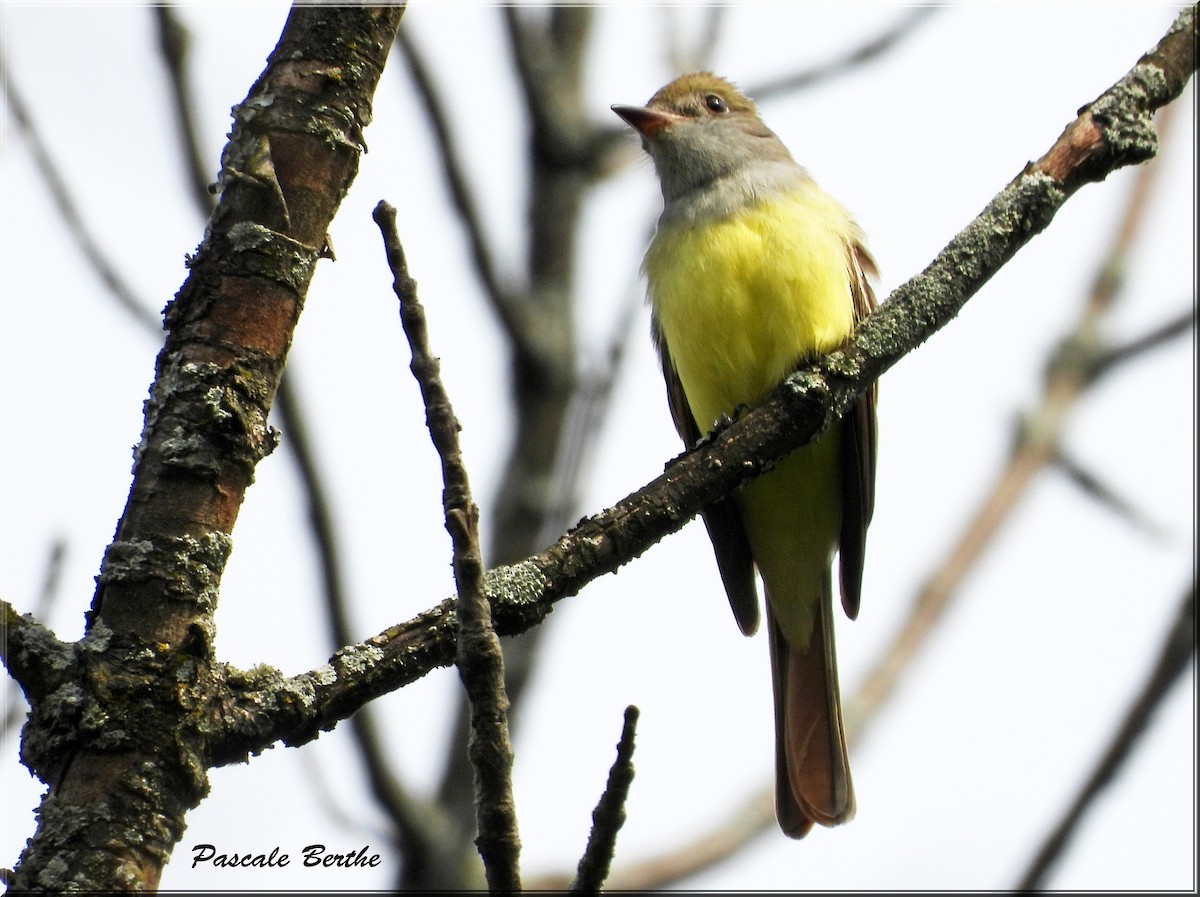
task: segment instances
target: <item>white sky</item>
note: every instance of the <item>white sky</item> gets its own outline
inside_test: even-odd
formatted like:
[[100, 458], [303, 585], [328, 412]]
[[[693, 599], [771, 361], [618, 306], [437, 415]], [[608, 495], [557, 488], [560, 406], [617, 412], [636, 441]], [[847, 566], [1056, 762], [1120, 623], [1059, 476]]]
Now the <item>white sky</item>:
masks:
[[[852, 824], [794, 843], [772, 831], [737, 859], [687, 883], [696, 888], [992, 890], [1011, 886], [1095, 758], [1145, 674], [1194, 567], [1194, 345], [1189, 337], [1115, 375], [1075, 409], [1065, 447], [1167, 530], [1157, 542], [1101, 510], [1055, 474], [1042, 475], [965, 585], [959, 601], [851, 761], [860, 809]], [[472, 277], [412, 90], [394, 58], [380, 85], [360, 175], [330, 231], [339, 261], [320, 264], [291, 354], [334, 500], [359, 636], [365, 638], [451, 594], [450, 545], [440, 520], [440, 486], [371, 208], [383, 197], [399, 207], [399, 227], [458, 416], [476, 497], [486, 517], [508, 442], [507, 370], [492, 318]], [[625, 704], [641, 706], [635, 781], [616, 863], [647, 857], [718, 820], [773, 774], [766, 640], [740, 638], [731, 619], [702, 526], [694, 523], [555, 611], [555, 632], [517, 742], [516, 790], [526, 876], [574, 868], [613, 755]], [[764, 117], [820, 182], [857, 214], [883, 271], [882, 297], [914, 273], [1168, 28], [1174, 6], [1130, 4], [954, 5], [934, 16], [898, 50], [847, 78], [760, 106]], [[101, 557], [122, 509], [158, 341], [126, 322], [64, 234], [22, 139], [5, 116], [0, 173], [0, 597], [31, 610], [52, 538], [69, 542], [59, 601], [48, 621], [62, 638], [78, 638]], [[940, 333], [883, 379], [878, 493], [859, 622], [837, 621], [843, 697], [851, 695], [1004, 460], [1016, 415], [1036, 401], [1044, 358], [1075, 317], [1133, 180], [1129, 170], [1086, 189]], [[202, 238], [182, 182], [149, 10], [141, 6], [4, 5], [0, 33], [9, 67], [102, 247], [151, 308], [164, 306], [185, 278], [183, 258]], [[382, 888], [395, 873], [345, 733], [336, 730], [302, 751], [278, 748], [243, 766], [212, 771], [212, 796], [194, 813], [162, 881], [164, 888]], [[1194, 670], [1158, 714], [1135, 760], [1095, 808], [1051, 885], [1062, 890], [1195, 887]], [[292, 675], [321, 664], [330, 654], [295, 474], [283, 450], [261, 464], [239, 520], [217, 620], [221, 658], [243, 667], [269, 662]], [[522, 116], [495, 7], [414, 3], [404, 18], [439, 73], [504, 270], [514, 271], [523, 236]], [[1194, 109], [1190, 90], [1158, 163], [1165, 166], [1108, 332], [1119, 342], [1147, 332], [1194, 301]], [[745, 86], [825, 59], [891, 23], [902, 7], [766, 3], [731, 7], [712, 68]], [[579, 254], [580, 366], [595, 360], [629, 291], [659, 197], [649, 163], [639, 159], [589, 202]], [[205, 151], [215, 175], [233, 104], [243, 99], [279, 35], [286, 4], [186, 5]], [[578, 513], [597, 512], [648, 482], [679, 449], [642, 321]], [[598, 12], [586, 90], [595, 119], [608, 122], [612, 102], [642, 102], [673, 75], [662, 55], [668, 20], [662, 9], [624, 3]], [[455, 673], [444, 669], [378, 704], [407, 784], [421, 793], [440, 768]], [[29, 834], [41, 788], [16, 761], [18, 732], [7, 732], [0, 761], [0, 865], [11, 867]], [[200, 842], [230, 852], [290, 851], [293, 866], [260, 873], [187, 868]], [[298, 868], [300, 848], [313, 842], [385, 853], [381, 868], [322, 874]], [[330, 817], [315, 801], [318, 785], [353, 823]], [[675, 28], [693, 27], [697, 11], [676, 10]]]

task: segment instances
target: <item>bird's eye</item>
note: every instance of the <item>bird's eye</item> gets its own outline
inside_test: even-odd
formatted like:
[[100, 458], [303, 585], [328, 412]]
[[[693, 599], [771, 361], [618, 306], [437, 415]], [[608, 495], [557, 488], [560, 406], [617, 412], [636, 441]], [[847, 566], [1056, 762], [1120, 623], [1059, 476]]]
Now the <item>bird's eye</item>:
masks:
[[709, 94], [704, 99], [705, 104], [708, 109], [715, 113], [721, 114], [728, 111], [728, 107], [724, 99], [720, 96], [716, 94]]

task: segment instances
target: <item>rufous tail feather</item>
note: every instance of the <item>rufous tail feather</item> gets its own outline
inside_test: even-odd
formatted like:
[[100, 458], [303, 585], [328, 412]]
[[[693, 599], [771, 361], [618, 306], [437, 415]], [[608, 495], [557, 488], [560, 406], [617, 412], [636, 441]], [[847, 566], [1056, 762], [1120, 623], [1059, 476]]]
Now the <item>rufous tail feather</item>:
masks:
[[792, 838], [803, 838], [815, 822], [828, 827], [846, 822], [854, 816], [855, 806], [842, 718], [832, 626], [831, 603], [828, 584], [825, 598], [820, 603], [809, 646], [801, 650], [788, 644], [768, 605], [768, 628], [775, 701], [776, 733], [776, 812], [781, 829]]

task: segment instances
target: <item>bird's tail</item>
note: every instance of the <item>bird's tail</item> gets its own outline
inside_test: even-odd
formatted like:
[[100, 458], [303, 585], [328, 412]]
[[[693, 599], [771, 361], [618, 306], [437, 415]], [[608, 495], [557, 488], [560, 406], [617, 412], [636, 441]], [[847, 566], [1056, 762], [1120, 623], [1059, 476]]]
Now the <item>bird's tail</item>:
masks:
[[842, 718], [832, 623], [831, 584], [827, 577], [824, 597], [819, 603], [808, 647], [800, 650], [788, 643], [768, 604], [768, 630], [774, 689], [776, 733], [776, 814], [782, 830], [792, 838], [802, 838], [815, 822], [828, 827], [846, 822], [854, 816], [855, 806]]

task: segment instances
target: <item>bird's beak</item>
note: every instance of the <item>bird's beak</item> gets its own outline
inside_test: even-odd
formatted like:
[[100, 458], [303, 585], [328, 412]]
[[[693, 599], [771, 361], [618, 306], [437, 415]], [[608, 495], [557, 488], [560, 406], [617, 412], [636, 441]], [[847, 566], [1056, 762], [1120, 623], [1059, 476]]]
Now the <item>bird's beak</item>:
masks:
[[671, 113], [640, 106], [616, 104], [610, 108], [644, 138], [652, 138], [662, 131], [670, 127], [684, 117]]

